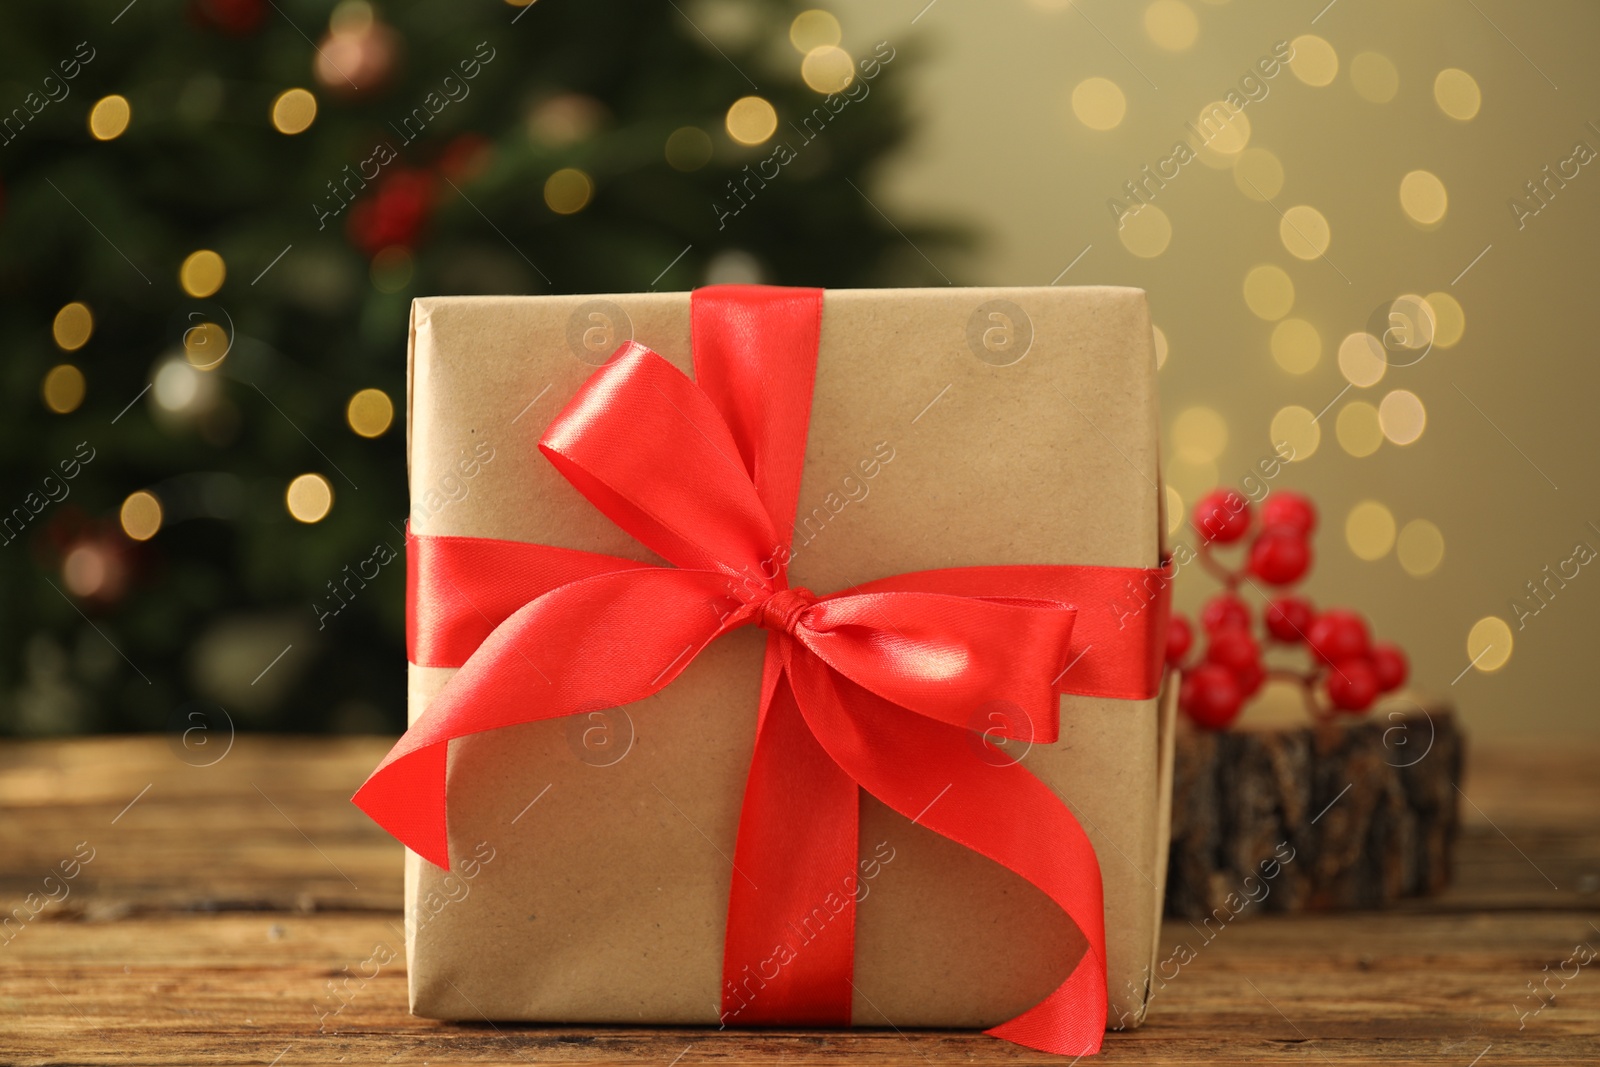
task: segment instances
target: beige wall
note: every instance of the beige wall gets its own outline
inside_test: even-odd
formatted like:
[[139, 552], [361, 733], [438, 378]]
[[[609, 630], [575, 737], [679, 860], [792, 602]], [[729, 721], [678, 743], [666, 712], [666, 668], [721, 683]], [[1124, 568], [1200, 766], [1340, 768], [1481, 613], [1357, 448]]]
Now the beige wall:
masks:
[[[1600, 631], [1600, 566], [1586, 566], [1520, 629], [1510, 601], [1583, 542], [1600, 550], [1599, 371], [1591, 322], [1596, 302], [1600, 159], [1580, 169], [1521, 230], [1507, 202], [1545, 167], [1569, 159], [1578, 140], [1600, 151], [1600, 75], [1591, 52], [1600, 35], [1600, 7], [1576, 2], [1338, 0], [1316, 19], [1320, 2], [1185, 0], [1199, 32], [1187, 50], [1166, 50], [1151, 39], [1145, 2], [1032, 0], [836, 0], [848, 50], [886, 39], [922, 58], [910, 77], [920, 132], [872, 193], [907, 215], [965, 220], [986, 236], [983, 248], [966, 260], [938, 264], [955, 278], [988, 284], [1048, 284], [1088, 246], [1061, 284], [1110, 283], [1145, 287], [1170, 347], [1161, 382], [1170, 477], [1188, 504], [1212, 481], [1236, 484], [1272, 446], [1268, 428], [1281, 407], [1328, 408], [1316, 452], [1289, 466], [1275, 484], [1309, 492], [1323, 508], [1316, 569], [1306, 591], [1320, 602], [1356, 605], [1411, 652], [1418, 689], [1454, 700], [1477, 735], [1600, 733], [1591, 687]], [[1144, 166], [1166, 157], [1207, 102], [1221, 98], [1277, 43], [1310, 33], [1327, 41], [1340, 60], [1333, 83], [1315, 88], [1287, 70], [1266, 82], [1267, 95], [1246, 105], [1251, 148], [1266, 148], [1281, 161], [1284, 182], [1270, 205], [1243, 195], [1227, 158], [1189, 162], [1152, 202], [1171, 224], [1170, 244], [1151, 259], [1130, 253], [1106, 204]], [[1460, 342], [1346, 393], [1336, 347], [1399, 294], [1448, 291], [1465, 313]], [[1284, 371], [1270, 351], [1274, 324], [1253, 314], [1242, 297], [1245, 274], [1261, 263], [1279, 266], [1294, 283], [1292, 316], [1313, 325], [1323, 339], [1321, 361], [1303, 375]], [[1424, 577], [1409, 575], [1393, 549], [1368, 562], [1346, 544], [1346, 516], [1363, 500], [1379, 501], [1402, 527], [1419, 518], [1437, 525], [1445, 546], [1442, 564]], [[1334, 428], [1349, 403], [1377, 404], [1397, 388], [1420, 397], [1428, 421], [1420, 439], [1357, 458], [1342, 447]], [[1196, 405], [1221, 415], [1228, 440], [1211, 466], [1174, 462], [1174, 419]], [[1091, 130], [1073, 114], [1072, 88], [1097, 75], [1112, 80], [1126, 97], [1126, 117], [1110, 131]], [[1420, 168], [1438, 176], [1450, 198], [1443, 222], [1425, 230], [1401, 210], [1401, 177]], [[1280, 238], [1281, 214], [1300, 204], [1320, 211], [1332, 233], [1325, 258], [1298, 260]], [[1498, 671], [1468, 670], [1468, 631], [1489, 614], [1510, 623], [1514, 650]], [[1481, 111], [1468, 122], [1448, 117], [1435, 100], [1434, 77], [1445, 68], [1465, 69], [1481, 87]], [[1398, 89], [1387, 103], [1364, 100], [1351, 75], [1383, 64], [1357, 55], [1381, 54], [1398, 73]], [[1190, 611], [1214, 586], [1198, 571], [1181, 580], [1178, 603]], [[1151, 17], [1184, 19], [1164, 0]]]

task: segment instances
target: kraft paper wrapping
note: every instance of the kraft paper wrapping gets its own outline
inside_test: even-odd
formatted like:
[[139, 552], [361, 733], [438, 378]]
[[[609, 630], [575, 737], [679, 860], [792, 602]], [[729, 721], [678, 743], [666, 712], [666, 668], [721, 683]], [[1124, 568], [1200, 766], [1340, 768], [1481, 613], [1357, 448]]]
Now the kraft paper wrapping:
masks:
[[[765, 632], [748, 627], [716, 642], [662, 693], [625, 708], [514, 727], [453, 742], [449, 762], [450, 873], [406, 854], [407, 932], [411, 1010], [428, 1018], [600, 1023], [718, 1024], [723, 942], [736, 830], [752, 744]], [[825, 593], [880, 576], [939, 567], [1015, 564], [1157, 565], [1161, 512], [1153, 340], [1144, 292], [1122, 287], [827, 291], [790, 583]], [[548, 423], [619, 343], [632, 337], [691, 372], [689, 293], [635, 295], [423, 298], [413, 303], [408, 435], [414, 532], [508, 538], [659, 562], [570, 487], [535, 448]], [[987, 1027], [1018, 1014], [1054, 990], [1084, 950], [1082, 935], [1045, 896], [1013, 874], [899, 816], [863, 793], [853, 1022], [861, 1026]], [[1172, 693], [1142, 702], [1064, 697], [1059, 743], [1008, 748], [1068, 803], [1094, 842], [1104, 877], [1112, 1028], [1142, 1020], [1166, 874]], [[410, 665], [409, 704], [413, 722], [454, 671]], [[1131, 604], [1079, 604], [1080, 611], [1128, 611]]]

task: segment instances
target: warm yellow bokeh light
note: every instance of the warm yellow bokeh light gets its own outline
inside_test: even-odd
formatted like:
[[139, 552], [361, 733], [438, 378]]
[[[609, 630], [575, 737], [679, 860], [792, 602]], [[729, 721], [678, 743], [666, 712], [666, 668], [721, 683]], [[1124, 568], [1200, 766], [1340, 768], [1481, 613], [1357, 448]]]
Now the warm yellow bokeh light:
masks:
[[1324, 254], [1328, 249], [1331, 239], [1331, 231], [1327, 221], [1320, 211], [1307, 205], [1297, 205], [1286, 210], [1280, 221], [1279, 231], [1280, 239], [1289, 253], [1302, 260], [1313, 260]]
[[1303, 406], [1289, 405], [1279, 410], [1272, 419], [1269, 430], [1272, 445], [1276, 450], [1282, 444], [1290, 445], [1292, 461], [1303, 461], [1315, 453], [1320, 444], [1321, 429], [1314, 413]]
[[1144, 28], [1151, 39], [1157, 46], [1170, 51], [1182, 51], [1191, 47], [1197, 38], [1199, 26], [1193, 10], [1182, 0], [1155, 0], [1145, 10], [1143, 18]]
[[1434, 572], [1442, 562], [1445, 546], [1441, 531], [1436, 525], [1425, 519], [1416, 519], [1407, 523], [1399, 532], [1396, 545], [1396, 555], [1403, 569], [1413, 577], [1424, 577]]
[[1185, 505], [1181, 495], [1172, 485], [1166, 485], [1165, 489], [1166, 511], [1166, 531], [1168, 536], [1174, 536], [1181, 529], [1185, 514]]
[[1455, 68], [1447, 68], [1437, 75], [1434, 82], [1434, 98], [1441, 110], [1451, 118], [1464, 122], [1469, 121], [1477, 115], [1481, 106], [1481, 91], [1475, 79], [1465, 71]]
[[385, 392], [376, 388], [365, 388], [353, 395], [347, 405], [347, 422], [351, 429], [359, 435], [368, 438], [375, 438], [383, 434], [391, 425], [394, 413], [393, 403]]
[[1160, 369], [1166, 361], [1169, 353], [1169, 346], [1167, 338], [1163, 330], [1157, 325], [1152, 327], [1157, 369]]
[[1274, 197], [1281, 191], [1284, 180], [1284, 172], [1281, 162], [1275, 154], [1264, 148], [1247, 148], [1236, 157], [1232, 166], [1236, 186], [1250, 199], [1260, 201]]
[[543, 197], [548, 207], [557, 214], [570, 215], [582, 210], [591, 200], [594, 190], [594, 184], [588, 174], [578, 168], [561, 168], [549, 176], [544, 185]]
[[1467, 652], [1471, 663], [1478, 671], [1493, 672], [1504, 666], [1511, 657], [1514, 641], [1511, 629], [1505, 621], [1496, 616], [1486, 616], [1474, 624], [1467, 638]]
[[1433, 313], [1434, 327], [1433, 343], [1442, 348], [1452, 347], [1460, 340], [1464, 332], [1464, 312], [1458, 301], [1446, 292], [1435, 292], [1427, 295], [1425, 299]]
[[147, 541], [160, 530], [163, 519], [163, 511], [158, 498], [148, 491], [140, 490], [129, 495], [122, 504], [119, 517], [121, 526], [126, 535], [135, 541]]
[[1386, 556], [1394, 545], [1396, 534], [1395, 520], [1389, 509], [1381, 503], [1373, 500], [1364, 500], [1351, 509], [1346, 519], [1345, 530], [1346, 541], [1350, 549], [1358, 558], [1368, 561], [1375, 561]]
[[88, 307], [79, 301], [65, 304], [57, 313], [52, 323], [52, 336], [57, 346], [65, 351], [74, 351], [86, 344], [93, 332], [93, 317]]
[[1287, 273], [1275, 265], [1263, 264], [1250, 269], [1244, 280], [1243, 291], [1246, 304], [1255, 315], [1267, 321], [1276, 321], [1283, 318], [1293, 307], [1295, 295], [1294, 285]]
[[813, 91], [825, 94], [841, 92], [853, 82], [855, 74], [854, 60], [847, 52], [835, 45], [825, 45], [814, 49], [806, 54], [801, 67], [802, 78]]
[[46, 407], [58, 414], [67, 414], [77, 409], [83, 401], [86, 391], [85, 377], [77, 367], [71, 364], [60, 364], [48, 371], [41, 384], [41, 394]]
[[333, 493], [330, 483], [323, 476], [313, 473], [298, 475], [289, 485], [285, 497], [286, 507], [293, 518], [304, 523], [316, 523], [327, 515], [333, 503]]
[[1162, 254], [1170, 244], [1172, 229], [1168, 216], [1157, 206], [1146, 203], [1124, 217], [1118, 232], [1120, 241], [1129, 252], [1141, 258], [1153, 258]]
[[746, 145], [758, 145], [769, 139], [777, 128], [777, 114], [772, 105], [762, 97], [752, 95], [739, 98], [726, 112], [725, 125], [729, 136], [736, 142]]
[[278, 132], [288, 135], [299, 134], [311, 126], [317, 115], [317, 102], [313, 94], [302, 88], [292, 88], [281, 93], [274, 99], [270, 114], [272, 124]]
[[1336, 421], [1336, 436], [1342, 448], [1349, 454], [1358, 458], [1366, 457], [1377, 451], [1384, 439], [1377, 409], [1366, 401], [1356, 401], [1346, 405], [1340, 412]]
[[838, 45], [842, 39], [842, 29], [836, 17], [828, 11], [817, 9], [803, 11], [792, 20], [789, 31], [789, 38], [796, 50], [805, 55], [818, 48]]
[[1172, 435], [1175, 456], [1187, 463], [1200, 464], [1215, 461], [1226, 448], [1229, 436], [1227, 423], [1218, 412], [1206, 406], [1193, 406], [1181, 412], [1174, 421]]
[[1108, 78], [1096, 76], [1084, 80], [1076, 85], [1071, 94], [1071, 107], [1078, 120], [1091, 129], [1102, 131], [1113, 129], [1121, 123], [1126, 113], [1126, 98], [1119, 86]]
[[117, 138], [126, 130], [131, 118], [131, 108], [127, 98], [113, 93], [101, 99], [94, 104], [89, 114], [88, 125], [92, 136], [98, 140], [107, 141]]
[[1399, 192], [1401, 205], [1406, 215], [1415, 222], [1424, 226], [1431, 226], [1441, 222], [1448, 208], [1448, 194], [1440, 178], [1428, 171], [1419, 169], [1407, 173], [1402, 180]]
[[1426, 410], [1420, 398], [1409, 390], [1398, 389], [1385, 394], [1378, 408], [1381, 429], [1388, 440], [1397, 445], [1407, 445], [1419, 439], [1426, 427]]
[[1397, 68], [1386, 56], [1375, 52], [1362, 52], [1351, 60], [1350, 77], [1357, 94], [1367, 101], [1375, 103], [1386, 103], [1394, 98], [1398, 90], [1399, 80]]
[[1292, 374], [1304, 374], [1315, 368], [1321, 357], [1322, 341], [1319, 333], [1313, 325], [1303, 319], [1286, 318], [1275, 325], [1271, 338], [1271, 350], [1274, 359], [1281, 368]]
[[[1201, 109], [1195, 127], [1202, 140], [1202, 146], [1223, 157], [1232, 157], [1242, 152], [1248, 145], [1252, 129], [1250, 121], [1243, 111], [1223, 101], [1215, 101]], [[1218, 159], [1219, 166], [1232, 167], [1232, 158]]]
[[1370, 333], [1357, 332], [1346, 336], [1340, 345], [1337, 358], [1340, 371], [1347, 381], [1358, 387], [1364, 388], [1372, 386], [1382, 379], [1387, 368], [1385, 353], [1382, 343]]
[[1311, 86], [1320, 87], [1329, 85], [1337, 75], [1339, 64], [1337, 53], [1327, 41], [1315, 35], [1302, 35], [1290, 42], [1292, 58], [1289, 62], [1290, 69], [1300, 81]]
[[189, 363], [198, 369], [208, 370], [216, 367], [228, 353], [230, 342], [224, 327], [214, 322], [206, 321], [185, 329], [182, 340], [185, 357]]
[[686, 126], [676, 129], [668, 138], [665, 145], [666, 160], [674, 169], [684, 172], [690, 172], [700, 168], [710, 161], [713, 153], [713, 144], [709, 135], [700, 127]]
[[182, 263], [179, 273], [180, 284], [189, 297], [206, 298], [216, 293], [223, 286], [226, 276], [226, 266], [222, 257], [213, 250], [203, 249], [191, 253]]

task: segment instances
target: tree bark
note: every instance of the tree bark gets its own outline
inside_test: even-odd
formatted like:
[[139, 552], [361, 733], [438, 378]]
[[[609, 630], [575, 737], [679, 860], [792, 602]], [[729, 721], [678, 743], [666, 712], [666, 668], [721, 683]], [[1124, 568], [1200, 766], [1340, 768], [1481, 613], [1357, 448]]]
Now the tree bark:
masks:
[[1184, 728], [1177, 737], [1171, 849], [1166, 897], [1168, 915], [1193, 919], [1215, 916], [1225, 922], [1248, 907], [1280, 912], [1384, 907], [1401, 898], [1438, 893], [1449, 881], [1458, 824], [1458, 802], [1464, 741], [1449, 710], [1441, 709], [1284, 729], [1211, 732]]

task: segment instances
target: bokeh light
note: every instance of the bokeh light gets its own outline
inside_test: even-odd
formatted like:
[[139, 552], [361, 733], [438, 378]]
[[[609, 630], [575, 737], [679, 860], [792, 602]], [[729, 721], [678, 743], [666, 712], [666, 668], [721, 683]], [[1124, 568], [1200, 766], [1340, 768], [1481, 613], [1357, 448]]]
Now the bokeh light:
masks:
[[180, 267], [179, 278], [183, 290], [190, 296], [196, 298], [210, 297], [223, 286], [226, 276], [226, 265], [222, 257], [214, 251], [207, 249], [200, 249], [187, 256]]
[[1444, 218], [1448, 207], [1448, 196], [1445, 186], [1439, 178], [1429, 171], [1418, 169], [1407, 173], [1401, 181], [1399, 193], [1403, 210], [1410, 219], [1423, 226], [1434, 226]]
[[1244, 299], [1251, 312], [1267, 321], [1276, 321], [1283, 318], [1293, 307], [1295, 295], [1293, 282], [1285, 271], [1273, 264], [1262, 264], [1251, 269], [1244, 278], [1243, 289]]
[[1233, 165], [1233, 157], [1245, 150], [1251, 137], [1252, 125], [1244, 111], [1224, 101], [1214, 101], [1201, 109], [1195, 126], [1203, 139], [1202, 159], [1206, 160], [1204, 149], [1225, 158], [1218, 159], [1216, 163], [1229, 168]]
[[186, 329], [183, 335], [183, 348], [186, 360], [197, 369], [210, 370], [219, 365], [228, 353], [230, 342], [225, 329], [215, 322], [205, 321]]
[[79, 368], [71, 364], [60, 364], [48, 370], [42, 382], [41, 393], [46, 407], [58, 414], [67, 414], [77, 409], [83, 401], [86, 391], [85, 377]]
[[1337, 358], [1339, 369], [1347, 381], [1358, 387], [1365, 388], [1374, 385], [1383, 378], [1388, 365], [1382, 343], [1370, 333], [1358, 332], [1346, 336], [1340, 345]]
[[1302, 260], [1315, 260], [1326, 252], [1331, 240], [1331, 230], [1324, 215], [1313, 207], [1306, 205], [1296, 205], [1286, 210], [1280, 220], [1279, 233], [1283, 245], [1290, 254]]
[[1450, 117], [1462, 122], [1470, 121], [1477, 116], [1481, 106], [1481, 92], [1477, 82], [1468, 72], [1455, 68], [1446, 68], [1436, 76], [1433, 89], [1435, 101], [1441, 110]]
[[384, 293], [400, 293], [409, 286], [414, 275], [414, 258], [409, 249], [400, 245], [392, 245], [381, 249], [374, 255], [369, 270], [370, 279], [377, 290]]
[[795, 49], [805, 56], [818, 48], [838, 45], [842, 39], [842, 29], [836, 17], [826, 10], [813, 9], [802, 12], [793, 19], [789, 29], [789, 38]]
[[328, 514], [333, 502], [333, 493], [330, 483], [321, 474], [307, 473], [298, 476], [292, 480], [285, 494], [286, 507], [293, 518], [307, 524], [318, 522]]
[[1400, 531], [1397, 539], [1396, 550], [1397, 557], [1403, 569], [1413, 577], [1425, 577], [1437, 570], [1443, 560], [1445, 547], [1443, 535], [1436, 525], [1425, 519], [1416, 519], [1407, 523]]
[[392, 401], [384, 391], [376, 388], [365, 388], [353, 395], [347, 405], [347, 422], [351, 429], [362, 437], [375, 438], [387, 431], [393, 421], [394, 409]]
[[128, 537], [137, 541], [148, 541], [160, 530], [163, 520], [163, 510], [158, 498], [148, 491], [140, 490], [129, 495], [122, 504], [119, 516], [121, 527]]
[[1284, 181], [1284, 171], [1280, 159], [1268, 149], [1253, 147], [1240, 152], [1233, 163], [1233, 173], [1236, 185], [1251, 200], [1262, 201], [1274, 197], [1281, 191]]
[[1336, 420], [1336, 435], [1341, 447], [1352, 456], [1363, 459], [1377, 451], [1384, 439], [1378, 412], [1374, 406], [1364, 401], [1354, 401], [1342, 408]]
[[1102, 131], [1113, 129], [1121, 123], [1126, 113], [1126, 98], [1118, 85], [1106, 77], [1094, 76], [1079, 82], [1072, 91], [1071, 104], [1073, 112], [1081, 123], [1091, 129]]
[[89, 130], [94, 138], [101, 141], [113, 140], [126, 131], [131, 118], [131, 107], [127, 99], [121, 95], [113, 94], [99, 99], [91, 109], [88, 119]]
[[1182, 496], [1171, 484], [1165, 486], [1166, 516], [1166, 532], [1169, 537], [1175, 535], [1181, 529], [1186, 512], [1185, 506]]
[[709, 135], [700, 127], [687, 126], [676, 129], [668, 138], [665, 145], [665, 156], [669, 165], [682, 172], [692, 172], [706, 165], [713, 156], [713, 143]]
[[738, 143], [751, 146], [763, 143], [773, 135], [777, 126], [777, 114], [772, 105], [762, 97], [752, 95], [739, 98], [726, 112], [725, 125], [729, 136]]
[[1163, 330], [1158, 326], [1153, 325], [1152, 328], [1157, 370], [1159, 370], [1166, 362], [1169, 352], [1169, 342]]
[[1276, 449], [1279, 444], [1288, 444], [1292, 450], [1292, 460], [1296, 462], [1303, 461], [1315, 453], [1320, 444], [1321, 428], [1315, 414], [1307, 408], [1296, 405], [1282, 407], [1274, 416], [1269, 429], [1272, 446]]
[[848, 53], [835, 45], [825, 45], [814, 49], [806, 54], [801, 67], [802, 79], [813, 91], [825, 94], [841, 92], [853, 82], [855, 75], [854, 61]]
[[1354, 555], [1365, 561], [1375, 561], [1386, 556], [1394, 545], [1396, 534], [1395, 520], [1389, 509], [1380, 502], [1368, 499], [1353, 506], [1346, 519], [1345, 528], [1346, 543]]
[[1303, 35], [1291, 40], [1291, 58], [1289, 66], [1294, 75], [1305, 84], [1317, 87], [1328, 86], [1338, 74], [1339, 64], [1337, 53], [1325, 39], [1314, 35]]
[[1433, 312], [1434, 328], [1433, 343], [1439, 347], [1446, 348], [1454, 346], [1461, 338], [1464, 332], [1464, 312], [1458, 301], [1446, 292], [1432, 292], [1424, 298]]
[[278, 132], [288, 135], [300, 134], [311, 126], [317, 115], [317, 101], [313, 94], [302, 88], [292, 88], [281, 93], [274, 99], [271, 109], [271, 123]]
[[1363, 52], [1353, 57], [1350, 67], [1350, 79], [1358, 95], [1371, 103], [1387, 103], [1395, 97], [1399, 87], [1399, 77], [1397, 67], [1385, 56], [1376, 52]]
[[1199, 25], [1194, 12], [1183, 0], [1154, 0], [1144, 11], [1143, 22], [1146, 33], [1157, 46], [1169, 51], [1183, 51], [1193, 46], [1198, 35]]
[[1174, 421], [1172, 434], [1175, 456], [1189, 464], [1214, 462], [1226, 448], [1229, 436], [1226, 421], [1216, 410], [1204, 406], [1193, 406], [1180, 413]]
[[594, 183], [588, 174], [580, 169], [568, 167], [559, 169], [549, 176], [544, 185], [543, 195], [546, 205], [556, 214], [571, 215], [581, 211], [591, 200], [594, 190]]
[[1467, 651], [1471, 664], [1480, 672], [1492, 672], [1498, 670], [1508, 662], [1512, 654], [1514, 641], [1511, 629], [1503, 619], [1492, 615], [1479, 619], [1471, 629], [1467, 638]]
[[1120, 241], [1129, 252], [1141, 258], [1153, 258], [1162, 254], [1170, 243], [1172, 232], [1170, 220], [1164, 211], [1152, 204], [1145, 204], [1138, 207], [1124, 217], [1118, 232]]
[[1410, 390], [1398, 389], [1387, 393], [1378, 406], [1378, 410], [1381, 429], [1387, 439], [1396, 445], [1409, 445], [1421, 437], [1426, 425], [1426, 411], [1421, 399]]
[[1284, 318], [1274, 327], [1270, 343], [1273, 358], [1282, 369], [1292, 374], [1304, 374], [1314, 369], [1320, 360], [1322, 349], [1322, 341], [1318, 330], [1310, 323], [1300, 318]]
[[52, 324], [52, 336], [56, 345], [64, 351], [74, 351], [85, 345], [92, 335], [94, 323], [92, 313], [86, 305], [80, 302], [73, 302], [65, 305], [57, 312]]

